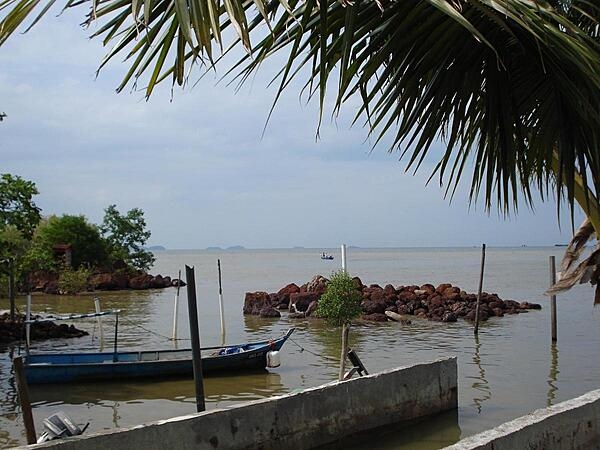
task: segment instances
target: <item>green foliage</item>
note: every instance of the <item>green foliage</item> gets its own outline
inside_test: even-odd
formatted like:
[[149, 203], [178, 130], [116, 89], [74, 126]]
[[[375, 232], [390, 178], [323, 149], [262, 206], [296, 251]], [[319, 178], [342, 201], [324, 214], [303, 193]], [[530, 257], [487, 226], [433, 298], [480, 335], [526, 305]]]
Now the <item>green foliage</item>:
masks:
[[27, 239], [31, 238], [36, 227], [41, 219], [40, 210], [32, 200], [33, 196], [39, 193], [34, 182], [27, 181], [18, 176], [14, 176], [10, 174], [2, 174], [0, 177], [0, 229], [4, 229], [8, 226], [13, 226]]
[[329, 323], [338, 326], [351, 323], [351, 321], [359, 316], [362, 312], [361, 305], [362, 298], [361, 294], [357, 289], [352, 279], [345, 270], [341, 270], [332, 274], [331, 279], [327, 286], [326, 292], [320, 297], [317, 312], [318, 316], [322, 317]]
[[60, 293], [69, 294], [75, 294], [86, 290], [88, 286], [87, 280], [91, 274], [91, 270], [83, 265], [82, 265], [76, 270], [69, 268], [62, 270], [59, 275], [58, 285]]
[[29, 269], [58, 269], [62, 265], [54, 256], [53, 246], [69, 244], [72, 248], [72, 258], [71, 265], [73, 269], [77, 269], [83, 264], [91, 266], [106, 266], [108, 262], [108, 254], [106, 245], [99, 232], [97, 226], [89, 223], [84, 216], [64, 215], [60, 217], [52, 216], [39, 226], [35, 233], [31, 249], [27, 255]]
[[105, 215], [100, 230], [107, 242], [111, 257], [115, 260], [123, 260], [130, 266], [138, 270], [146, 271], [153, 265], [155, 258], [152, 253], [144, 250], [144, 246], [152, 233], [146, 229], [146, 224], [143, 211], [138, 208], [131, 209], [124, 215], [120, 214], [115, 205], [110, 205], [105, 211]]

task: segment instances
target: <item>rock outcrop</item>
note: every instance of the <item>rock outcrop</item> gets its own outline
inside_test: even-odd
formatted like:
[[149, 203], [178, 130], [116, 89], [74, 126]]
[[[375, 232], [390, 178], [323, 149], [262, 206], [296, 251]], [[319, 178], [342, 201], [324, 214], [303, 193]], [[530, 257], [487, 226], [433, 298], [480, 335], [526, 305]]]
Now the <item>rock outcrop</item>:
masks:
[[[86, 331], [80, 330], [71, 325], [63, 324], [57, 324], [48, 320], [43, 322], [35, 322], [31, 324], [30, 333], [31, 340], [38, 340], [56, 338], [66, 338], [81, 337], [89, 334]], [[16, 314], [15, 321], [10, 321], [10, 317], [8, 313], [0, 314], [0, 343], [7, 343], [25, 339], [25, 315]], [[39, 316], [34, 317], [39, 319]]]
[[[362, 319], [372, 321], [387, 321], [386, 311], [405, 316], [412, 316], [438, 322], [456, 322], [459, 318], [474, 321], [477, 296], [449, 283], [443, 283], [436, 286], [431, 284], [400, 286], [395, 287], [389, 283], [383, 287], [377, 284], [364, 285], [360, 278], [354, 276], [353, 280], [357, 290], [362, 294]], [[264, 292], [246, 293], [243, 314], [264, 315], [260, 311], [273, 309], [280, 310], [290, 308], [289, 318], [301, 318], [314, 316], [320, 296], [325, 292], [328, 279], [318, 274], [310, 281], [300, 286], [289, 284], [276, 293], [271, 294]], [[483, 292], [480, 301], [480, 320], [485, 321], [492, 317], [501, 317], [514, 314], [525, 313], [532, 309], [542, 309], [540, 304], [501, 299], [496, 293]]]
[[[176, 278], [172, 280], [170, 276], [152, 275], [145, 273], [138, 273], [130, 274], [122, 270], [110, 272], [97, 270], [93, 272], [87, 279], [87, 291], [102, 291], [125, 290], [161, 289], [173, 286], [186, 286], [185, 282]], [[29, 281], [33, 292], [42, 292], [48, 294], [61, 294], [59, 283], [59, 275], [55, 273], [46, 271], [36, 271], [29, 275]]]

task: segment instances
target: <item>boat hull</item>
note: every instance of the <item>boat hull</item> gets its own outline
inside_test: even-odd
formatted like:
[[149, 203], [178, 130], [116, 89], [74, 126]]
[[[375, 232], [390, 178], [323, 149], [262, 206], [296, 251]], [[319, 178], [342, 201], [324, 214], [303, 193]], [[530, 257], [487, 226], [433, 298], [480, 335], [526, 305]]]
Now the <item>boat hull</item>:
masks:
[[[103, 353], [43, 354], [25, 356], [24, 367], [28, 384], [58, 383], [84, 381], [111, 380], [115, 381], [129, 378], [156, 378], [179, 377], [184, 378], [193, 376], [192, 352], [188, 349], [183, 350], [168, 350], [133, 352]], [[271, 350], [279, 350], [293, 331], [292, 328], [287, 334], [277, 340], [227, 347], [231, 348], [246, 347], [245, 351], [237, 353], [218, 355], [216, 349], [204, 350], [202, 360], [202, 372], [207, 375], [221, 373], [235, 374], [244, 371], [265, 369], [267, 362], [267, 353]]]

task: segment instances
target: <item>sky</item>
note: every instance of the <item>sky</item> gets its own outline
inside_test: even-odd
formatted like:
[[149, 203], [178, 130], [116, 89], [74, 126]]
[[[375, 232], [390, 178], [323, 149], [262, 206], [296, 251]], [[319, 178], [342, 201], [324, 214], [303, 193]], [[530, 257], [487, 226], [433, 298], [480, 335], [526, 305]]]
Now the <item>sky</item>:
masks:
[[[272, 75], [267, 68], [239, 90], [218, 80], [224, 70], [198, 80], [193, 86], [171, 89], [170, 80], [158, 86], [148, 102], [140, 90], [115, 91], [128, 67], [117, 58], [95, 75], [106, 49], [98, 39], [87, 39], [93, 30], [79, 27], [84, 11], [78, 10], [57, 16], [51, 14], [26, 34], [15, 34], [0, 50], [0, 110], [9, 116], [0, 123], [0, 173], [10, 173], [34, 182], [41, 193], [33, 199], [45, 215], [82, 214], [92, 223], [101, 224], [105, 208], [114, 203], [122, 214], [133, 208], [142, 208], [151, 236], [148, 244], [174, 249], [195, 249], [241, 245], [247, 248], [335, 248], [341, 244], [368, 247], [503, 246], [535, 246], [569, 242], [573, 230], [567, 213], [558, 221], [555, 202], [536, 202], [534, 212], [522, 204], [517, 215], [504, 218], [495, 210], [486, 213], [481, 202], [468, 205], [468, 186], [463, 184], [451, 202], [437, 182], [426, 184], [433, 161], [427, 161], [416, 175], [405, 172], [406, 163], [384, 146], [373, 148], [363, 127], [349, 124], [358, 104], [355, 99], [346, 105], [341, 116], [332, 121], [329, 107], [316, 140], [318, 117], [316, 105], [299, 100], [297, 89], [288, 91], [279, 102], [263, 135], [263, 129], [276, 92], [267, 84]], [[575, 221], [578, 226], [583, 216], [577, 211]]]

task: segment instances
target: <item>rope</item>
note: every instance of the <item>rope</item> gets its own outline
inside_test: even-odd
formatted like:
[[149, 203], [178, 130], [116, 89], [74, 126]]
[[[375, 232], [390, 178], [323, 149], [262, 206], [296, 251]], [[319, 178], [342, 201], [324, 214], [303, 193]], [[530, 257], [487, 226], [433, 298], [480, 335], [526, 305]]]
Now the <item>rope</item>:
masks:
[[334, 361], [339, 362], [339, 359], [338, 359], [324, 355], [313, 352], [303, 347], [295, 341], [290, 337], [288, 339], [298, 347], [299, 347], [301, 352], [305, 351], [315, 356]]
[[[174, 341], [173, 340], [172, 338], [161, 334], [146, 328], [138, 324], [132, 323], [129, 319], [125, 318], [121, 319], [133, 327], [136, 327], [141, 329], [147, 332], [152, 334], [170, 341]], [[177, 338], [176, 341], [189, 341], [192, 339], [188, 338]]]

